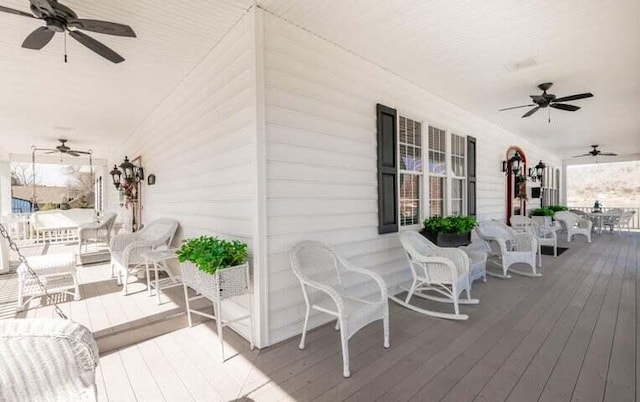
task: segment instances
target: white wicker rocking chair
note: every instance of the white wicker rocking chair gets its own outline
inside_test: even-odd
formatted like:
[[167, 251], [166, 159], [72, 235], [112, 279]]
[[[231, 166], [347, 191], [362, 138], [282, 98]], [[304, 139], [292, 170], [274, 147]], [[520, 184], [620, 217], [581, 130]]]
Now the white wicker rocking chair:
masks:
[[[502, 274], [487, 270], [487, 273], [492, 276], [505, 279], [512, 277], [507, 273], [511, 272], [519, 275], [531, 277], [538, 277], [543, 276], [536, 271], [537, 240], [534, 235], [527, 233], [517, 233], [501, 222], [493, 220], [479, 223], [475, 230], [478, 236], [488, 244], [491, 250], [490, 254], [491, 260], [502, 268]], [[517, 263], [521, 263], [530, 265], [532, 269], [532, 273], [512, 269], [511, 266]]]
[[514, 229], [536, 236], [538, 247], [538, 266], [542, 268], [542, 245], [553, 247], [554, 257], [557, 257], [557, 238], [556, 229], [560, 226], [550, 227], [537, 225], [539, 223], [528, 217], [520, 215], [513, 215], [510, 219], [510, 223]]
[[554, 214], [554, 219], [560, 222], [567, 231], [567, 241], [571, 242], [574, 235], [582, 235], [586, 236], [588, 243], [591, 243], [591, 233], [593, 225], [592, 221], [569, 211], [559, 211]]
[[[295, 246], [290, 255], [293, 272], [300, 282], [306, 305], [306, 310], [301, 340], [299, 348], [304, 350], [306, 333], [311, 309], [337, 317], [336, 329], [340, 329], [341, 337], [343, 364], [343, 377], [350, 377], [348, 341], [356, 332], [370, 323], [379, 320], [383, 320], [384, 348], [389, 348], [389, 315], [386, 284], [380, 276], [371, 271], [353, 266], [332, 248], [325, 244], [313, 241], [304, 241]], [[343, 286], [343, 278], [346, 274], [351, 275], [356, 274], [358, 278], [365, 280], [371, 284], [371, 288], [379, 291], [381, 298], [374, 300], [368, 300], [351, 296], [346, 292]]]
[[[469, 257], [464, 251], [454, 248], [443, 248], [436, 246], [419, 233], [412, 231], [405, 231], [400, 234], [400, 239], [408, 260], [413, 278], [411, 287], [406, 289], [407, 295], [403, 300], [395, 296], [389, 296], [392, 300], [411, 310], [433, 317], [456, 320], [468, 320], [468, 315], [459, 313], [459, 304], [479, 304], [479, 299], [472, 299], [470, 295], [471, 281], [469, 268], [470, 264]], [[438, 302], [454, 304], [454, 314], [423, 309], [410, 303], [413, 296]], [[460, 298], [462, 291], [466, 291], [467, 299]], [[428, 291], [437, 293], [441, 296], [424, 293]]]

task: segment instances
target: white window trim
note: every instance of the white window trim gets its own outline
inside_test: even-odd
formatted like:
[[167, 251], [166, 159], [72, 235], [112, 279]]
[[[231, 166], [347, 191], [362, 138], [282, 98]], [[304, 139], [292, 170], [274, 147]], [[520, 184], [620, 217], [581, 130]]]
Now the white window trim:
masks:
[[[406, 171], [398, 168], [398, 176], [396, 192], [398, 196], [398, 223], [399, 231], [410, 230], [414, 230], [422, 228], [425, 217], [425, 205], [428, 193], [425, 186], [427, 174], [425, 174], [425, 136], [424, 134], [425, 124], [424, 120], [409, 113], [405, 113], [398, 111], [397, 113], [396, 126], [397, 139], [396, 144], [397, 145], [396, 154], [398, 158], [398, 166], [400, 166], [400, 118], [402, 117], [420, 123], [421, 127], [421, 152], [422, 172], [418, 173], [411, 171]], [[399, 177], [402, 173], [419, 175], [422, 177], [421, 181], [419, 199], [420, 207], [418, 219], [418, 223], [410, 225], [402, 225], [400, 202], [400, 182]]]
[[[447, 136], [448, 144], [447, 151], [450, 165], [450, 169], [447, 170], [448, 176], [447, 196], [448, 202], [446, 202], [448, 208], [447, 215], [450, 215], [453, 208], [453, 180], [456, 179], [462, 180], [466, 182], [468, 173], [467, 170], [467, 160], [468, 156], [467, 143], [467, 134], [459, 134], [460, 130], [447, 130], [448, 134]], [[463, 176], [458, 176], [454, 174], [453, 169], [452, 156], [453, 158], [452, 149], [452, 136], [454, 135], [463, 138], [464, 158], [463, 166], [465, 175]], [[468, 214], [468, 207], [467, 203], [468, 195], [466, 189], [463, 189], [462, 200], [463, 217]]]

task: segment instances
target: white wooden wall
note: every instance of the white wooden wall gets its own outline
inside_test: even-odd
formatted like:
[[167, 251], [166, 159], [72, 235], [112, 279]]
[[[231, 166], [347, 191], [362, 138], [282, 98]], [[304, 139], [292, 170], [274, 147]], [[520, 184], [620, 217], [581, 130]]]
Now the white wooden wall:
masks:
[[[478, 219], [504, 218], [504, 177], [499, 168], [509, 145], [520, 145], [533, 165], [540, 159], [560, 167], [560, 160], [532, 144], [433, 95], [405, 80], [335, 45], [270, 14], [265, 13], [266, 121], [267, 126], [268, 258], [270, 343], [274, 343], [300, 333], [304, 310], [304, 304], [299, 286], [290, 269], [287, 252], [297, 241], [315, 239], [335, 244], [354, 263], [382, 274], [391, 289], [408, 279], [408, 268], [395, 234], [377, 235], [376, 121], [375, 104], [380, 103], [396, 108], [402, 113], [460, 134], [477, 137], [478, 203]], [[328, 316], [318, 315], [311, 322], [313, 326], [327, 321]]]
[[[256, 89], [255, 38], [253, 12], [249, 12], [234, 26], [218, 44], [213, 44], [210, 53], [185, 75], [182, 81], [146, 119], [129, 140], [113, 153], [109, 166], [121, 162], [126, 154], [130, 159], [140, 155], [146, 175], [155, 174], [157, 180], [154, 186], [143, 185], [143, 224], [164, 216], [178, 220], [181, 226], [178, 239], [208, 234], [248, 242], [251, 255], [255, 253], [254, 236], [256, 229]], [[115, 193], [109, 177], [105, 189], [110, 192], [109, 209], [119, 208]], [[247, 299], [238, 302], [246, 306]]]

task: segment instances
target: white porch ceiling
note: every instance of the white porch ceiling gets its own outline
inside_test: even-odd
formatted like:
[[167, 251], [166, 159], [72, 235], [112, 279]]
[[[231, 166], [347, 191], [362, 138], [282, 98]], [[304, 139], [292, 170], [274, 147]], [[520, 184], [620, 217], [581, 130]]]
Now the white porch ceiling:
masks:
[[[561, 1], [465, 0], [451, 1], [397, 0], [392, 1], [344, 0], [305, 1], [301, 0], [259, 0], [259, 4], [268, 11], [319, 35], [409, 80], [433, 93], [514, 133], [525, 136], [564, 156], [588, 152], [590, 144], [600, 144], [603, 150], [627, 154], [640, 152], [640, 1], [565, 0]], [[531, 103], [528, 95], [541, 93], [535, 86], [543, 82], [554, 82], [551, 93], [561, 96], [591, 91], [596, 97], [570, 103], [583, 107], [577, 112], [551, 111], [551, 124], [547, 123], [547, 112], [543, 110], [528, 118], [520, 118], [528, 109], [497, 112], [500, 108]], [[510, 72], [517, 63], [529, 64], [535, 65]]]
[[[634, 0], [608, 1], [582, 0], [519, 2], [510, 0], [460, 1], [395, 0], [391, 1], [350, 0], [257, 0], [262, 8], [313, 32], [514, 133], [525, 136], [564, 156], [586, 152], [590, 144], [600, 144], [603, 151], [640, 154], [640, 1]], [[117, 66], [107, 62], [74, 41], [68, 40], [69, 64], [63, 64], [63, 42], [60, 34], [42, 51], [24, 50], [19, 44], [40, 22], [1, 13], [0, 22], [0, 150], [28, 154], [30, 145], [54, 146], [57, 138], [68, 138], [70, 146], [80, 149], [93, 148], [99, 157], [133, 132], [142, 121], [253, 4], [253, 0], [193, 0], [189, 2], [63, 0], [82, 17], [108, 20], [132, 25], [139, 38], [133, 39], [91, 34], [128, 59]], [[526, 119], [519, 118], [527, 109], [497, 112], [499, 108], [529, 103], [528, 94], [539, 94], [536, 83], [555, 82], [551, 92], [559, 96], [591, 91], [595, 98], [572, 102], [584, 109], [574, 113], [552, 110], [550, 125], [544, 110]], [[28, 0], [0, 0], [1, 5], [28, 11]], [[519, 63], [535, 65], [511, 71]]]
[[[22, 154], [30, 153], [30, 146], [51, 147], [57, 145], [57, 138], [68, 138], [71, 148], [82, 149], [92, 148], [98, 156], [106, 156], [110, 149], [132, 133], [141, 122], [242, 16], [253, 3], [251, 0], [192, 0], [188, 2], [144, 0], [118, 0], [104, 1], [60, 0], [83, 18], [99, 19], [132, 25], [138, 37], [134, 39], [88, 33], [125, 57], [125, 62], [115, 65], [103, 59], [70, 38], [67, 39], [69, 62], [63, 63], [63, 35], [57, 34], [41, 52], [21, 48], [22, 40], [43, 22], [0, 12], [0, 151]], [[1, 5], [25, 11], [29, 11], [29, 2], [25, 0], [0, 0]]]

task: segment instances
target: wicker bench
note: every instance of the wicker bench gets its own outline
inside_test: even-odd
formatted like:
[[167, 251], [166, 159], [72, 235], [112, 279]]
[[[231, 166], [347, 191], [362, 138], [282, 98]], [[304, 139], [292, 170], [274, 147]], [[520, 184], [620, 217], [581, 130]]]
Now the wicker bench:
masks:
[[[72, 253], [65, 253], [63, 254], [47, 255], [27, 257], [27, 260], [30, 267], [36, 272], [38, 276], [45, 285], [49, 293], [61, 292], [72, 295], [75, 300], [80, 300], [80, 295], [76, 269], [76, 256]], [[36, 297], [40, 297], [44, 295], [34, 278], [32, 278], [24, 264], [21, 264], [18, 270], [18, 291], [17, 310], [22, 311], [27, 303]]]

